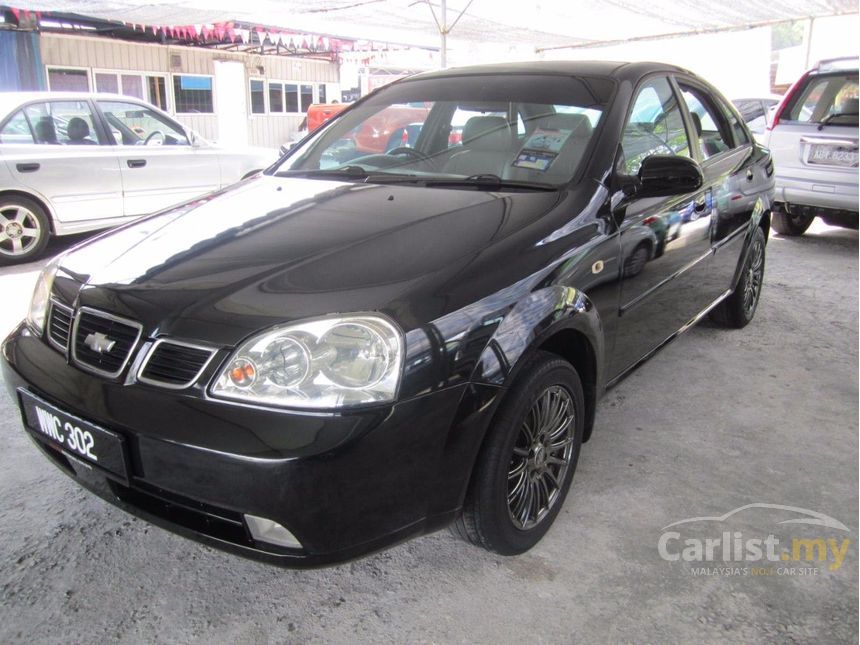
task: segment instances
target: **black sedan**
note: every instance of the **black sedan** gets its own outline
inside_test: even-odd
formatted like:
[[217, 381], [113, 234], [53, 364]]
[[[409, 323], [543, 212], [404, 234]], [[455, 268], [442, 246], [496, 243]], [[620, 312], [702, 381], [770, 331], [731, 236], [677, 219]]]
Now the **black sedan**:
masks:
[[[731, 104], [703, 80], [681, 69], [655, 64], [551, 62], [466, 68], [414, 76], [372, 93], [307, 138], [261, 175], [87, 241], [51, 262], [38, 281], [29, 316], [2, 344], [4, 381], [20, 406], [25, 429], [50, 461], [92, 492], [155, 524], [241, 554], [291, 566], [335, 563], [450, 524], [460, 537], [502, 554], [518, 554], [532, 547], [552, 525], [569, 490], [583, 443], [591, 436], [598, 397], [655, 351], [707, 314], [724, 326], [742, 328], [754, 317], [762, 285], [774, 177], [769, 153], [756, 144]], [[380, 153], [357, 153], [352, 138], [365, 121], [408, 106], [426, 108], [414, 141]]]

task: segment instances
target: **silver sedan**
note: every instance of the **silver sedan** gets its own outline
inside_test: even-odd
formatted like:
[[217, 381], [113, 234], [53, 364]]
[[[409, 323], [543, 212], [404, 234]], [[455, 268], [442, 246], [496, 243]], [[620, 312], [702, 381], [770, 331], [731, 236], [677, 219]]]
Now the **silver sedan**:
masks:
[[196, 197], [243, 179], [275, 162], [278, 153], [272, 148], [222, 148], [201, 138], [152, 105], [130, 97], [106, 94], [79, 94], [50, 92], [0, 92], [0, 263], [31, 261], [43, 251], [49, 238], [111, 227]]

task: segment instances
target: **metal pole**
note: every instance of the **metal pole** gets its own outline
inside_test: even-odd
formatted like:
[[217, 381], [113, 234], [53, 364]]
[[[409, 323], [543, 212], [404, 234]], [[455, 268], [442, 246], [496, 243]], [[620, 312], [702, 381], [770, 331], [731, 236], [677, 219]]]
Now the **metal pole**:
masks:
[[446, 0], [441, 0], [441, 25], [440, 29], [441, 39], [441, 68], [443, 69], [447, 68], [447, 4]]
[[805, 55], [805, 61], [804, 70], [810, 69], [811, 64], [810, 58], [811, 56], [811, 52], [812, 38], [814, 26], [814, 17], [810, 17], [805, 27], [804, 33]]

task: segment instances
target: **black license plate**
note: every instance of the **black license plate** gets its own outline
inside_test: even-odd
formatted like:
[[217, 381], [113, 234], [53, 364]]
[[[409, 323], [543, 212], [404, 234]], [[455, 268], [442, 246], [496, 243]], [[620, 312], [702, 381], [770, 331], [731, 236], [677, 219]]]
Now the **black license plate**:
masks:
[[19, 389], [18, 394], [27, 430], [39, 440], [56, 448], [79, 462], [102, 469], [126, 481], [128, 480], [125, 441], [123, 437], [116, 433], [100, 427], [62, 410], [44, 401], [24, 389]]

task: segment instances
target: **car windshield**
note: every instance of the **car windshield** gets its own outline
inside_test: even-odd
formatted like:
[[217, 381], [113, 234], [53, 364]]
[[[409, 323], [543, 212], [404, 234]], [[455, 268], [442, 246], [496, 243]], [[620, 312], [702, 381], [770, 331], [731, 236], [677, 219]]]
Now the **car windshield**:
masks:
[[370, 183], [413, 182], [428, 186], [528, 189], [554, 188], [571, 181], [583, 160], [614, 91], [614, 84], [610, 79], [539, 74], [498, 74], [417, 78], [386, 87], [337, 117], [301, 146], [292, 150], [272, 172], [279, 175], [359, 180]]
[[858, 72], [849, 73], [842, 73], [811, 76], [803, 90], [789, 107], [787, 119], [793, 121], [835, 125], [858, 126]]

